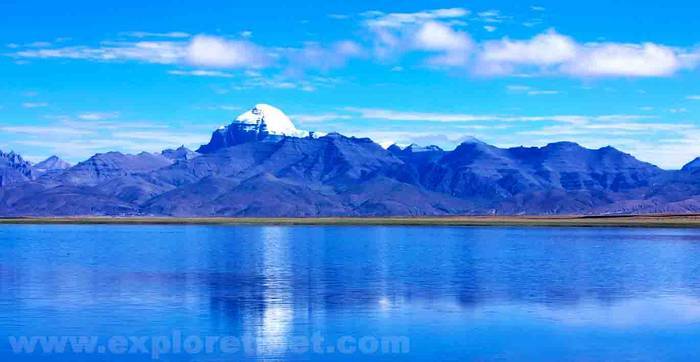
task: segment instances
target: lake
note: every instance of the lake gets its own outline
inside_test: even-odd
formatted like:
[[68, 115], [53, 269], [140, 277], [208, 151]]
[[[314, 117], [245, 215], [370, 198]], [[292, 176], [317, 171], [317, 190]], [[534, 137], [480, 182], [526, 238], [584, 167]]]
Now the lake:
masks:
[[196, 226], [0, 225], [0, 361], [221, 361], [244, 360], [354, 361], [577, 360], [687, 360], [700, 358], [700, 229], [448, 227]]

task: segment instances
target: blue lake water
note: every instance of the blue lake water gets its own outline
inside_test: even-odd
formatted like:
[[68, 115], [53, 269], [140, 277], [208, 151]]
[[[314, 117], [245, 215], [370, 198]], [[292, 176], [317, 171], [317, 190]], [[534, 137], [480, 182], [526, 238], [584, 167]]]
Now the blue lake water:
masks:
[[[680, 229], [583, 228], [374, 227], [192, 226], [0, 226], [0, 361], [170, 361], [305, 360], [332, 361], [383, 360], [417, 361], [514, 360], [687, 360], [700, 358], [700, 230]], [[63, 352], [42, 350], [42, 343], [67, 343]], [[92, 351], [72, 349], [70, 339], [82, 336], [84, 344]], [[33, 353], [21, 348], [21, 340], [36, 342]]]

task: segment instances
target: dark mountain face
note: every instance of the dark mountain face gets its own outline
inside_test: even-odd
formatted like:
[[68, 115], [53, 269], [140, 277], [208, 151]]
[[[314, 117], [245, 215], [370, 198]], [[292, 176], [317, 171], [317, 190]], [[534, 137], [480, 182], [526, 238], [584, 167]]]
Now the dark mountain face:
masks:
[[684, 166], [681, 171], [684, 172], [688, 173], [693, 174], [700, 172], [700, 157], [698, 157]]
[[479, 142], [470, 142], [459, 145], [453, 152], [445, 152], [442, 156], [422, 165], [423, 183], [425, 187], [457, 195], [483, 195], [486, 187], [491, 188], [494, 193], [508, 197], [519, 193], [557, 189], [568, 191], [610, 191], [615, 192], [647, 186], [653, 177], [661, 175], [663, 171], [652, 165], [639, 161], [628, 155], [611, 148], [604, 148], [597, 150], [586, 149], [574, 143], [565, 143], [551, 144], [541, 148], [520, 148], [501, 149]]
[[281, 137], [275, 142], [268, 139], [242, 143], [198, 156], [182, 149], [163, 152], [173, 158], [146, 153], [127, 155], [114, 152], [96, 155], [53, 178], [42, 178], [5, 188], [1, 213], [11, 215], [146, 214], [188, 216], [219, 215], [226, 216], [412, 215], [491, 214], [570, 214], [694, 210], [700, 189], [686, 171], [667, 172], [609, 147], [596, 150], [585, 149], [574, 143], [556, 143], [543, 147], [502, 149], [474, 140], [463, 143], [452, 152], [433, 147], [382, 148], [371, 140], [332, 134], [322, 137]]
[[225, 148], [234, 146], [245, 143], [264, 140], [269, 134], [264, 126], [252, 128], [247, 125], [239, 124], [234, 124], [214, 131], [208, 144], [202, 146], [195, 152], [203, 154], [212, 153]]
[[543, 186], [563, 189], [569, 191], [609, 191], [614, 192], [629, 191], [637, 188], [649, 186], [654, 178], [663, 174], [662, 170], [650, 164], [642, 162], [629, 155], [610, 147], [593, 150], [586, 149], [574, 143], [554, 143], [541, 148], [517, 148], [508, 150], [509, 155], [513, 158], [515, 164], [525, 168], [528, 173], [535, 175], [534, 180]]
[[294, 215], [307, 216], [352, 214], [352, 205], [343, 200], [342, 194], [346, 194], [349, 185], [360, 184], [402, 166], [402, 162], [368, 139], [350, 138], [335, 134], [319, 138], [303, 138], [285, 137], [275, 143], [264, 141], [249, 142], [204, 155], [186, 163], [179, 163], [152, 173], [151, 178], [172, 184], [180, 187], [157, 197], [146, 205], [146, 212], [182, 215], [196, 215], [206, 211], [213, 215], [265, 215], [269, 216]]
[[32, 180], [35, 176], [35, 174], [30, 163], [24, 160], [20, 155], [13, 152], [5, 153], [0, 150], [0, 187]]
[[155, 170], [170, 165], [173, 161], [161, 155], [148, 153], [144, 152], [137, 155], [130, 155], [117, 152], [107, 152], [109, 153], [98, 154], [66, 170], [56, 177], [55, 181], [61, 184], [77, 185], [84, 186], [94, 186], [111, 179]]
[[700, 164], [695, 160], [679, 171], [665, 171], [610, 147], [592, 150], [569, 142], [552, 143], [544, 147], [497, 148], [472, 138], [451, 151], [414, 145], [404, 148], [393, 146], [385, 150], [370, 139], [331, 134], [318, 137], [312, 133], [296, 130], [288, 119], [269, 106], [259, 105], [259, 111], [246, 113], [228, 127], [215, 132], [211, 142], [196, 153], [182, 147], [157, 154], [128, 155], [115, 152], [99, 154], [66, 170], [56, 159], [46, 161], [40, 170], [54, 168], [56, 172], [38, 172], [16, 154], [0, 154], [0, 215], [163, 215], [186, 216], [353, 216], [495, 214], [584, 214], [681, 212], [700, 212]]

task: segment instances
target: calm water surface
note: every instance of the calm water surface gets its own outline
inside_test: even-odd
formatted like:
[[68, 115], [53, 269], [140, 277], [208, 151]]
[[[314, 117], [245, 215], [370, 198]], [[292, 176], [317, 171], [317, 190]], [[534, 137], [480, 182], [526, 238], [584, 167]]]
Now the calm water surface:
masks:
[[[307, 360], [329, 361], [384, 360], [553, 360], [687, 360], [700, 358], [700, 229], [382, 227], [185, 226], [0, 226], [0, 361], [152, 361], [154, 340], [164, 338], [172, 349], [178, 335], [190, 339], [186, 347], [159, 356], [161, 361]], [[94, 336], [103, 349], [80, 353], [67, 349], [63, 352], [15, 353], [10, 339], [22, 337]], [[214, 341], [210, 352], [196, 343], [208, 337], [223, 338], [234, 347], [225, 354]]]

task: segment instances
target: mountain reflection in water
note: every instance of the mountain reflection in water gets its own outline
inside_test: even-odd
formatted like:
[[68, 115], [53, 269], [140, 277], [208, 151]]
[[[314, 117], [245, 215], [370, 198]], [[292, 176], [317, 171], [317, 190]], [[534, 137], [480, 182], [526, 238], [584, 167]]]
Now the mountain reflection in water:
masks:
[[[482, 358], [569, 359], [603, 359], [668, 357], [681, 359], [700, 356], [690, 345], [700, 336], [700, 231], [685, 229], [402, 227], [173, 226], [1, 226], [0, 235], [0, 305], [1, 355], [11, 354], [3, 336], [30, 335], [168, 335], [174, 330], [206, 336], [254, 336], [260, 344], [257, 357], [309, 360], [353, 360], [377, 357], [368, 355], [290, 355], [282, 349], [291, 337], [319, 334], [330, 340], [344, 336], [408, 336], [411, 340], [411, 353], [381, 357], [399, 360], [429, 360], [438, 354], [446, 359]], [[13, 360], [39, 360], [41, 355], [13, 356]], [[113, 360], [142, 360], [143, 356], [121, 356]], [[220, 360], [220, 356], [203, 356], [196, 360]], [[97, 357], [82, 355], [70, 360], [91, 360]], [[185, 356], [172, 356], [173, 360], [190, 360]]]

